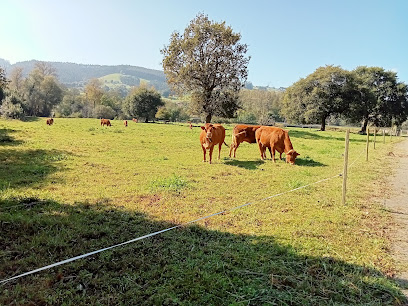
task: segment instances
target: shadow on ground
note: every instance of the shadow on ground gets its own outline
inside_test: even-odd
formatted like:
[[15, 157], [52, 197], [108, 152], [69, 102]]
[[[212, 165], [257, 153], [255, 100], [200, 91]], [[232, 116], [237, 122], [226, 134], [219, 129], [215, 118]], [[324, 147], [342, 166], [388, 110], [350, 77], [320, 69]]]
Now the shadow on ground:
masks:
[[16, 140], [13, 136], [9, 135], [14, 132], [15, 132], [15, 130], [9, 129], [0, 129], [0, 146], [14, 146], [22, 144], [22, 141], [20, 140]]
[[58, 166], [55, 162], [69, 158], [69, 153], [57, 150], [44, 150], [40, 149], [34, 150], [26, 150], [24, 151], [11, 148], [5, 148], [0, 151], [0, 189], [5, 186], [13, 188], [23, 187], [34, 184], [38, 185], [44, 182], [47, 176], [54, 172], [63, 170], [63, 167], [59, 164]]
[[[190, 225], [170, 231], [32, 275], [0, 285], [0, 304], [45, 304], [58, 305], [66, 303], [74, 305], [114, 304], [143, 305], [204, 305], [215, 304], [222, 305], [239, 304], [256, 305], [267, 304], [282, 305], [355, 304], [388, 305], [403, 303], [403, 296], [394, 283], [377, 270], [329, 258], [301, 256], [289, 245], [279, 245], [272, 236], [237, 235], [208, 229], [197, 225]], [[108, 199], [96, 204], [80, 203], [72, 205], [41, 200], [40, 205], [11, 207], [20, 204], [22, 200], [0, 200], [1, 211], [0, 216], [0, 280], [56, 262], [174, 226], [174, 223], [153, 221], [146, 215], [110, 205]]]
[[257, 170], [260, 165], [264, 164], [264, 161], [260, 160], [250, 161], [232, 160], [226, 160], [225, 163], [227, 165], [234, 166], [247, 169], [250, 170]]

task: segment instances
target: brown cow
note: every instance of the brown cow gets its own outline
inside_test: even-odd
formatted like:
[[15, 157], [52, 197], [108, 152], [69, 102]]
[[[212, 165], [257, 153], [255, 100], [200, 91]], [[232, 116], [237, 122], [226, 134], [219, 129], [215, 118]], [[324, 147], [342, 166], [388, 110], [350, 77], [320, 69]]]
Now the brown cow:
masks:
[[49, 118], [46, 120], [46, 124], [48, 125], [52, 125], [54, 121], [53, 118]]
[[132, 118], [132, 121], [136, 123], [138, 122], [138, 119], [134, 118]]
[[101, 119], [101, 126], [107, 125], [105, 126], [111, 126], [110, 120], [108, 119]]
[[271, 157], [274, 163], [275, 161], [275, 150], [279, 152], [281, 157], [284, 152], [286, 156], [286, 162], [293, 165], [295, 162], [296, 156], [301, 155], [294, 150], [287, 131], [277, 127], [267, 126], [262, 126], [256, 130], [255, 134], [257, 143], [258, 143], [261, 156], [262, 160], [266, 159], [266, 155], [265, 152], [267, 147], [271, 153]]
[[127, 127], [128, 125], [128, 121], [126, 120], [124, 120], [124, 126]]
[[207, 161], [206, 160], [206, 151], [209, 150], [209, 163], [212, 164], [212, 156], [213, 150], [215, 145], [219, 144], [219, 150], [218, 159], [220, 159], [220, 153], [223, 142], [227, 146], [228, 146], [225, 142], [225, 128], [219, 124], [213, 124], [207, 123], [203, 126], [201, 126], [200, 141], [202, 147], [203, 153], [204, 159], [203, 157], [203, 162]]
[[251, 125], [239, 124], [234, 127], [232, 134], [232, 143], [230, 147], [229, 157], [230, 155], [230, 158], [233, 151], [233, 156], [235, 159], [236, 155], [236, 151], [238, 147], [241, 143], [245, 141], [249, 143], [256, 143], [255, 135], [255, 131], [260, 127], [262, 126], [258, 125]]

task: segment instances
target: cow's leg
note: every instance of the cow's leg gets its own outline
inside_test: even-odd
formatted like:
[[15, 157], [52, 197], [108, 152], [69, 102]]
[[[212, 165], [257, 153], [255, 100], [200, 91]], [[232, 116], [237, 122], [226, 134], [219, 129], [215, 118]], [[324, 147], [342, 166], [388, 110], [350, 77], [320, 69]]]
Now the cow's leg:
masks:
[[206, 162], [206, 148], [205, 150], [204, 146], [202, 146], [203, 154], [203, 162]]
[[264, 161], [263, 152], [263, 147], [261, 143], [259, 141], [258, 143], [259, 149], [262, 161], [263, 159]]
[[223, 143], [220, 143], [219, 145], [219, 149], [218, 160], [220, 160], [220, 154], [221, 148]]
[[214, 146], [211, 146], [209, 150], [209, 162], [211, 165], [212, 161], [212, 157]]
[[236, 151], [239, 145], [239, 143], [236, 143], [235, 147], [234, 148], [234, 159], [236, 156]]
[[272, 157], [272, 160], [275, 164], [275, 149], [276, 148], [272, 147], [272, 155], [271, 153]]
[[282, 160], [282, 153], [280, 153], [280, 160]]
[[[272, 151], [271, 147], [268, 147], [268, 149], [270, 153], [271, 158], [272, 160]], [[265, 160], [266, 158], [266, 153], [265, 155]]]

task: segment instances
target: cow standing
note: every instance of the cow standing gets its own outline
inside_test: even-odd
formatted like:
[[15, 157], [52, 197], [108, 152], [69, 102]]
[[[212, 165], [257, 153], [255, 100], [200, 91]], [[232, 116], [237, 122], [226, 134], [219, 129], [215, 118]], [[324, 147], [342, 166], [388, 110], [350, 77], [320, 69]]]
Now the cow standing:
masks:
[[101, 119], [101, 126], [107, 125], [105, 126], [111, 126], [110, 120], [108, 119]]
[[54, 121], [53, 118], [49, 118], [46, 120], [46, 124], [51, 126], [52, 125]]
[[266, 126], [262, 126], [255, 131], [256, 141], [258, 144], [262, 160], [266, 159], [266, 155], [265, 152], [267, 147], [271, 153], [271, 157], [274, 163], [275, 161], [275, 150], [280, 153], [280, 158], [282, 157], [282, 153], [285, 153], [286, 157], [286, 162], [293, 165], [295, 162], [296, 156], [301, 155], [294, 150], [287, 131], [277, 127]]
[[233, 156], [235, 159], [236, 155], [236, 151], [239, 145], [244, 141], [250, 143], [256, 143], [255, 133], [257, 129], [261, 127], [260, 125], [251, 125], [239, 124], [234, 127], [232, 134], [232, 143], [230, 147], [229, 157], [230, 155], [230, 158], [233, 151]]
[[124, 126], [127, 127], [128, 125], [128, 121], [126, 120], [124, 120]]
[[203, 153], [203, 162], [207, 161], [206, 160], [206, 151], [209, 150], [209, 163], [212, 164], [212, 156], [213, 150], [215, 145], [219, 144], [219, 150], [218, 159], [220, 159], [220, 153], [223, 142], [227, 146], [228, 146], [225, 142], [225, 128], [219, 124], [213, 124], [207, 123], [203, 126], [201, 126], [200, 141], [202, 147]]

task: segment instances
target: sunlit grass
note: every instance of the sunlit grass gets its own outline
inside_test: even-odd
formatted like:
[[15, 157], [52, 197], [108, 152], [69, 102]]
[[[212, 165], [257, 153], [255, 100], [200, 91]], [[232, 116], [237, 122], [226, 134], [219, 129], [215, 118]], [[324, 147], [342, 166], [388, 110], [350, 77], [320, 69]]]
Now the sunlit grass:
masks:
[[[324, 302], [345, 304], [375, 301], [379, 304], [395, 304], [401, 296], [394, 283], [386, 277], [393, 273], [394, 266], [387, 250], [386, 230], [389, 220], [381, 205], [371, 200], [371, 195], [387, 193], [382, 180], [393, 162], [386, 154], [392, 150], [392, 143], [382, 144], [382, 137], [377, 137], [377, 148], [365, 163], [365, 136], [351, 134], [349, 175], [347, 205], [341, 205], [342, 178], [338, 177], [318, 184], [312, 183], [341, 173], [343, 168], [344, 132], [332, 131], [322, 132], [310, 129], [289, 129], [294, 149], [300, 153], [295, 167], [282, 162], [261, 161], [257, 146], [244, 143], [237, 149], [237, 159], [228, 158], [228, 147], [222, 146], [221, 160], [213, 159], [213, 164], [203, 163], [199, 138], [200, 128], [189, 129], [187, 124], [149, 124], [129, 122], [129, 127], [124, 127], [122, 121], [112, 120], [112, 127], [102, 127], [97, 119], [55, 119], [54, 126], [46, 126], [44, 118], [26, 122], [0, 120], [0, 194], [0, 245], [0, 279], [61, 260], [225, 210], [227, 213], [198, 222], [196, 227], [188, 227], [146, 240], [22, 279], [1, 288], [0, 304], [12, 301], [57, 304], [69, 300], [74, 304], [117, 303], [176, 304], [259, 304], [266, 303], [285, 304], [320, 303]], [[232, 126], [226, 125], [226, 143], [230, 143]], [[271, 196], [310, 184], [310, 186], [275, 197]], [[246, 203], [252, 203], [242, 209], [229, 210]], [[114, 292], [108, 299], [105, 292]], [[21, 208], [6, 208], [22, 204]]]

